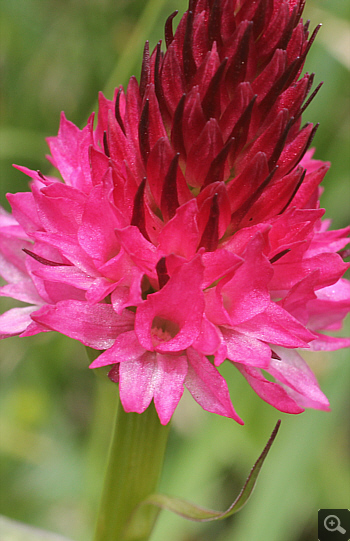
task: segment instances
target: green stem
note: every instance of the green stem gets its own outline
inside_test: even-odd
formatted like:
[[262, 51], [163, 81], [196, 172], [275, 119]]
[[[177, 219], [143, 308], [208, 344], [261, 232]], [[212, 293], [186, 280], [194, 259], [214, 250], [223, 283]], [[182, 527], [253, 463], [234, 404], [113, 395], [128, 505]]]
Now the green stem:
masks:
[[119, 402], [112, 439], [103, 492], [95, 534], [94, 541], [147, 541], [150, 535], [156, 520], [158, 512], [153, 506], [143, 506], [133, 514], [138, 505], [148, 496], [156, 491], [162, 468], [169, 430], [169, 423], [166, 427], [161, 425], [153, 403], [142, 414], [132, 413], [126, 413]]

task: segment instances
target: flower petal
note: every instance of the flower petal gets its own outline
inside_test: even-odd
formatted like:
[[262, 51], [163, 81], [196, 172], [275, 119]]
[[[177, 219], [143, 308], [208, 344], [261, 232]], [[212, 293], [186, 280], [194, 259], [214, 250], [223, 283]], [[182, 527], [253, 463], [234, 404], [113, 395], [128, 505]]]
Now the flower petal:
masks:
[[309, 407], [322, 410], [329, 411], [329, 403], [327, 399], [320, 389], [316, 379], [314, 375], [306, 363], [296, 351], [284, 349], [277, 346], [274, 350], [281, 359], [272, 358], [268, 372], [284, 385], [296, 393], [293, 397], [298, 397], [297, 402], [304, 407]]
[[156, 382], [154, 392], [154, 401], [161, 423], [164, 425], [168, 423], [184, 391], [184, 382], [187, 372], [188, 365], [186, 356], [178, 356], [164, 355], [157, 353], [157, 369]]
[[231, 323], [234, 326], [252, 318], [256, 315], [264, 311], [268, 304], [270, 299], [268, 288], [268, 284], [272, 278], [273, 272], [272, 267], [263, 252], [265, 245], [265, 241], [259, 232], [251, 241], [242, 255], [244, 261], [240, 267], [238, 267], [230, 281], [226, 283], [222, 282], [222, 286], [219, 284], [218, 288], [221, 294], [225, 308], [230, 317]]
[[205, 410], [234, 419], [240, 424], [244, 424], [242, 420], [237, 414], [234, 409], [231, 401], [227, 385], [225, 380], [214, 366], [209, 361], [205, 356], [199, 354], [190, 348], [187, 352], [189, 363], [187, 376], [185, 382], [187, 388], [193, 397]]
[[153, 397], [154, 392], [155, 380], [154, 376], [157, 371], [156, 356], [154, 353], [146, 352], [138, 358], [131, 361], [126, 361], [121, 363], [119, 369], [119, 387], [120, 399], [124, 409], [127, 412], [143, 413], [149, 405]]
[[277, 383], [269, 381], [262, 375], [261, 370], [253, 367], [245, 366], [241, 364], [236, 364], [237, 368], [247, 380], [254, 391], [265, 401], [280, 411], [287, 413], [294, 414], [302, 413], [305, 409], [295, 401], [282, 386]]
[[49, 305], [42, 308], [33, 315], [33, 320], [50, 329], [54, 330], [80, 341], [85, 345], [97, 349], [106, 349], [112, 346], [117, 336], [122, 333], [131, 329], [133, 325], [134, 317], [133, 313], [126, 311], [120, 316], [116, 314], [111, 305], [105, 304], [101, 304], [91, 305], [85, 302], [70, 300], [66, 300], [57, 303], [56, 305]]
[[116, 339], [113, 345], [98, 357], [90, 364], [89, 368], [93, 369], [112, 364], [130, 361], [134, 361], [141, 357], [145, 351], [143, 347], [139, 343], [134, 331], [132, 330], [120, 334]]
[[264, 341], [290, 348], [308, 347], [308, 342], [314, 339], [314, 334], [301, 324], [286, 311], [272, 302], [264, 312], [237, 326], [237, 330], [248, 335]]
[[192, 199], [177, 209], [175, 216], [165, 225], [159, 239], [159, 247], [164, 254], [175, 254], [190, 259], [195, 255], [200, 238], [197, 220], [198, 212], [198, 208], [196, 200]]
[[0, 317], [0, 339], [21, 334], [32, 322], [30, 315], [39, 307], [35, 306], [26, 306], [28, 307], [17, 308], [13, 308], [4, 313]]
[[267, 343], [250, 336], [242, 334], [232, 329], [222, 327], [221, 330], [224, 342], [227, 348], [227, 358], [234, 362], [239, 362], [246, 365], [250, 365], [261, 368], [268, 368], [271, 357], [271, 349]]

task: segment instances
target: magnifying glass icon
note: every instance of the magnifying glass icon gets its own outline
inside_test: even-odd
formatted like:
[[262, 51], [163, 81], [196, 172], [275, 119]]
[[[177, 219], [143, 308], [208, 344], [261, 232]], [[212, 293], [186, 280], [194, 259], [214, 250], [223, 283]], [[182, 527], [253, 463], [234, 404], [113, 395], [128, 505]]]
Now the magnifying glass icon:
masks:
[[335, 515], [329, 515], [325, 518], [324, 522], [324, 526], [328, 531], [333, 532], [338, 531], [342, 534], [343, 534], [347, 533], [345, 529], [341, 527], [340, 523], [340, 519]]

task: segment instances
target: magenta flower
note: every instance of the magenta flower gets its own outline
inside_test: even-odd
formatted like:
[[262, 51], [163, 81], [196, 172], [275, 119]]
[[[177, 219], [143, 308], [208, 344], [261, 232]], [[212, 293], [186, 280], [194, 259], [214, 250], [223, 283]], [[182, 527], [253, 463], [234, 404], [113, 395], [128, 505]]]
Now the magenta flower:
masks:
[[330, 164], [313, 159], [309, 148], [316, 129], [311, 123], [301, 127], [301, 115], [308, 104], [313, 75], [301, 75], [304, 60], [318, 30], [309, 38], [308, 27], [302, 20], [303, 0], [245, 0], [192, 0], [173, 35], [171, 14], [165, 26], [166, 53], [162, 53], [160, 42], [151, 55], [146, 42], [140, 84], [132, 76], [126, 91], [120, 86], [111, 102], [100, 93], [97, 126], [94, 130], [92, 115], [82, 131], [62, 116], [58, 136], [48, 138], [52, 164], [60, 171], [63, 181], [18, 166], [32, 179], [30, 192], [8, 195], [14, 213], [0, 215], [1, 252], [4, 260], [3, 276], [8, 283], [0, 292], [29, 305], [11, 309], [0, 317], [1, 336], [27, 336], [54, 329], [102, 352], [90, 367], [110, 366], [109, 378], [118, 383], [124, 410], [142, 413], [153, 399], [162, 425], [168, 423], [186, 387], [203, 409], [241, 421], [233, 407], [226, 382], [217, 367], [226, 360], [241, 372], [258, 395], [283, 412], [300, 413], [307, 407], [328, 410], [329, 405], [314, 376], [296, 349], [329, 350], [350, 346], [350, 339], [333, 337], [319, 331], [339, 329], [350, 305], [350, 283], [341, 277], [349, 265], [342, 260], [350, 228], [331, 232], [319, 206], [320, 184]]

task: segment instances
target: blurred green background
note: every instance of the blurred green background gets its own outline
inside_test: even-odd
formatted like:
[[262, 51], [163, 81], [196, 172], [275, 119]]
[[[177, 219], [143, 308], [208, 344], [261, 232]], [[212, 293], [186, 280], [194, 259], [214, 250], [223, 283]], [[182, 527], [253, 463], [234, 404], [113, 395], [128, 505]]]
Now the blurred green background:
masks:
[[[278, 418], [282, 417], [282, 427], [266, 463], [252, 499], [242, 512], [221, 523], [196, 525], [163, 511], [151, 541], [313, 541], [317, 539], [317, 509], [349, 507], [350, 494], [349, 435], [349, 355], [348, 351], [309, 355], [308, 359], [331, 403], [332, 413], [308, 411], [297, 417], [279, 413], [256, 397], [243, 378], [230, 366], [223, 366], [235, 407], [246, 423], [245, 427], [201, 410], [188, 395], [184, 396], [174, 417], [162, 486], [164, 492], [223, 510], [236, 496]], [[1, 181], [0, 202], [8, 209], [5, 193], [27, 190], [27, 178], [10, 165], [16, 163], [49, 173], [51, 167], [44, 157], [47, 150], [44, 137], [57, 134], [60, 110], [64, 110], [68, 118], [81, 127], [96, 104], [98, 90], [104, 90], [107, 97], [111, 99], [114, 86], [126, 83], [130, 75], [139, 73], [144, 40], [149, 38], [152, 48], [162, 36], [164, 19], [174, 10], [184, 11], [188, 4], [183, 0], [61, 0], [1, 0], [1, 66], [2, 76], [0, 146]], [[92, 534], [95, 512], [100, 492], [111, 427], [115, 389], [114, 384], [100, 381], [90, 370], [83, 346], [54, 332], [25, 339], [14, 338], [1, 342], [0, 453], [1, 514], [59, 533], [77, 541], [90, 541]], [[322, 202], [335, 227], [344, 227], [348, 221], [350, 193], [350, 118], [349, 89], [350, 49], [349, 45], [350, 3], [340, 0], [309, 1], [304, 18], [310, 18], [312, 28], [320, 21], [324, 25], [309, 55], [306, 70], [316, 72], [315, 83], [325, 82], [318, 96], [304, 114], [304, 120], [322, 123], [315, 139], [316, 157], [334, 163], [324, 182], [325, 190]], [[10, 306], [10, 301], [1, 300], [3, 309]]]

